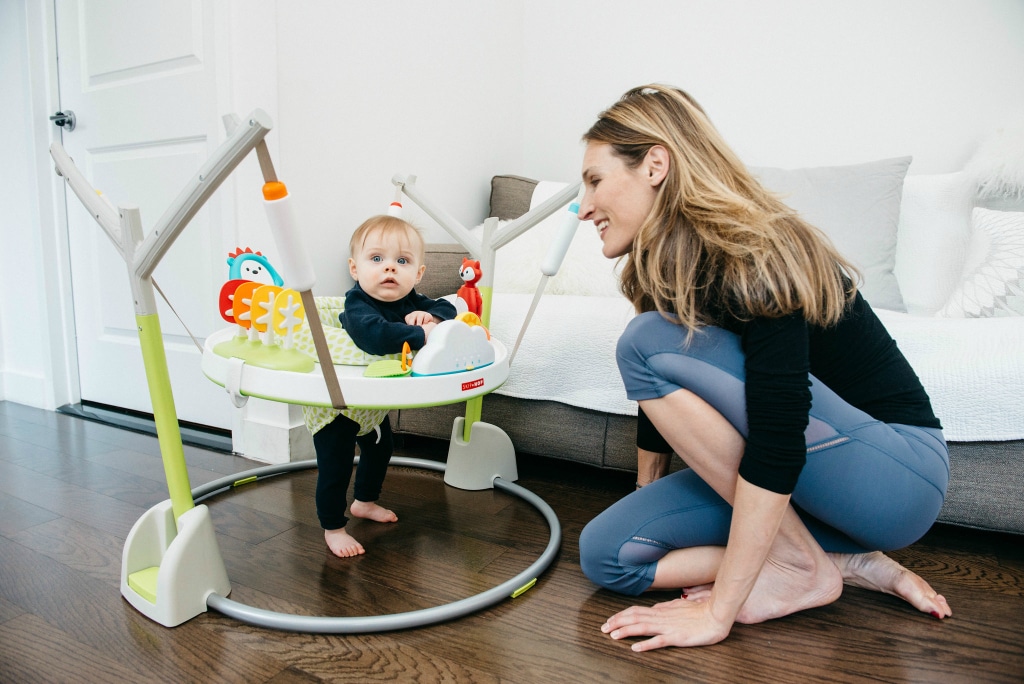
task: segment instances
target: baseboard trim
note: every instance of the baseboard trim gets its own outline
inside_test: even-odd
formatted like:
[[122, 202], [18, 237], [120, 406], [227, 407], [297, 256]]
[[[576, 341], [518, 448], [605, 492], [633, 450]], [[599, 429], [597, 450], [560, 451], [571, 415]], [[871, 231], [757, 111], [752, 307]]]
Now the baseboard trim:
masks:
[[[155, 421], [153, 415], [86, 401], [62, 406], [57, 409], [58, 413], [72, 416], [126, 430], [156, 436]], [[230, 431], [179, 421], [182, 443], [187, 445], [225, 453], [233, 453]]]

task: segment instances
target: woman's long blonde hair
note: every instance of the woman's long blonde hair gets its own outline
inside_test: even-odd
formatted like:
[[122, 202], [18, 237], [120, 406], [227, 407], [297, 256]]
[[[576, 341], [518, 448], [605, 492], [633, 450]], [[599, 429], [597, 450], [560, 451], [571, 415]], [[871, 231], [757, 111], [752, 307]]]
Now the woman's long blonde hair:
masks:
[[829, 239], [760, 185], [721, 137], [697, 102], [681, 89], [657, 84], [631, 89], [602, 114], [582, 139], [589, 143], [607, 143], [633, 169], [641, 164], [652, 146], [661, 145], [671, 156], [667, 175], [659, 187], [652, 210], [640, 228], [621, 272], [621, 289], [639, 312], [655, 310], [674, 315], [691, 333], [702, 325], [712, 324], [707, 312], [720, 310], [743, 319], [784, 316], [799, 311], [810, 324], [828, 325], [836, 323], [856, 290], [851, 280], [859, 276], [857, 270], [835, 250]]

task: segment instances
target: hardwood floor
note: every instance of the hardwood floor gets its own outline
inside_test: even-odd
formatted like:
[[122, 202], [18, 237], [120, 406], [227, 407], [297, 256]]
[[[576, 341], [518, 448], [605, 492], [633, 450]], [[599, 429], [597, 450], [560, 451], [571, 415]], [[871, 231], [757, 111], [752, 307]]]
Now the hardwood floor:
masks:
[[[926, 578], [950, 600], [955, 616], [940, 622], [889, 596], [849, 587], [833, 605], [757, 626], [736, 626], [725, 643], [702, 649], [666, 649], [639, 655], [599, 633], [601, 622], [635, 601], [594, 587], [579, 570], [577, 540], [584, 524], [631, 488], [633, 477], [534, 457], [519, 457], [520, 484], [547, 500], [562, 522], [563, 540], [559, 557], [529, 592], [449, 623], [395, 632], [358, 635], [323, 635], [276, 631], [247, 625], [211, 611], [170, 630], [146, 619], [119, 595], [121, 551], [130, 527], [145, 510], [168, 497], [156, 438], [0, 401], [0, 682], [155, 682], [224, 681], [285, 683], [322, 681], [475, 682], [853, 682], [1024, 682], [1024, 538], [939, 526], [913, 547], [891, 554]], [[548, 541], [547, 525], [532, 505], [500, 491], [467, 492], [445, 486], [440, 473], [394, 466], [389, 473], [382, 502], [397, 512], [401, 522], [391, 526], [353, 520], [350, 531], [369, 549], [365, 556], [344, 560], [328, 555], [314, 512], [314, 469], [268, 479], [207, 500], [236, 601], [270, 609], [312, 615], [374, 615], [408, 611], [465, 598], [511, 578], [535, 560]], [[192, 487], [260, 465], [236, 456], [185, 447]], [[447, 444], [409, 438], [396, 455], [443, 460]], [[675, 597], [651, 594], [635, 600], [647, 604]]]

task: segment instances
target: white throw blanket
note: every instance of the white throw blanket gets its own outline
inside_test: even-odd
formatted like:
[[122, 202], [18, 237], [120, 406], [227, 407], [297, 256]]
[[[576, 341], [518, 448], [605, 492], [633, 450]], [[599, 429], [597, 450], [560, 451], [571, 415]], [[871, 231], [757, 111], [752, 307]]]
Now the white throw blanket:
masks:
[[1024, 317], [970, 318], [924, 317], [878, 309], [878, 315], [920, 378], [942, 423], [946, 438], [951, 441], [994, 441], [1024, 439]]
[[[1024, 318], [963, 319], [926, 317], [881, 310], [877, 313], [921, 379], [947, 436], [950, 441], [1024, 440]], [[496, 392], [512, 397], [552, 401], [613, 414], [636, 415], [636, 402], [627, 401], [615, 361], [615, 344], [632, 315], [632, 308], [623, 297], [592, 297], [546, 294], [541, 300], [511, 368], [508, 381]], [[532, 295], [494, 293], [491, 332], [511, 348], [524, 321]]]
[[[633, 308], [624, 297], [600, 297], [565, 295], [545, 295], [541, 299], [511, 367], [508, 380], [497, 392], [512, 397], [555, 401], [578, 407], [625, 415], [637, 415], [637, 403], [627, 399], [615, 360], [615, 346], [622, 332], [633, 316]], [[521, 329], [533, 295], [494, 293], [492, 299], [491, 332], [511, 349]]]

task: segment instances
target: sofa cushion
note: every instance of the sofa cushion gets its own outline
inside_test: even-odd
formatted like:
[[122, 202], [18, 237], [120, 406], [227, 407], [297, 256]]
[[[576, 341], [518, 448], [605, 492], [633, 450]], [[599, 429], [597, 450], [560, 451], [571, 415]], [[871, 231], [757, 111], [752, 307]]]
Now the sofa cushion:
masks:
[[[782, 195], [785, 202], [828, 236], [840, 251], [862, 271], [861, 290], [872, 306], [899, 311], [907, 311], [895, 273], [897, 239], [904, 180], [912, 157], [900, 157], [855, 165], [808, 168], [791, 170], [757, 166], [751, 170], [767, 188]], [[608, 261], [600, 253], [600, 242], [588, 223], [581, 226], [558, 275], [547, 285], [549, 293], [607, 296], [618, 295], [617, 280]], [[557, 213], [504, 248], [497, 254], [494, 287], [496, 292], [533, 292], [539, 278], [539, 266], [553, 231], [562, 217]], [[531, 192], [530, 208], [563, 188], [564, 184], [531, 181], [519, 176], [503, 175], [492, 179], [491, 216], [515, 218], [525, 212], [523, 203], [527, 189]], [[931, 302], [932, 312], [945, 301], [946, 290], [939, 301]], [[538, 272], [521, 265], [538, 263]]]
[[906, 310], [897, 280], [894, 273], [899, 215], [904, 179], [912, 157], [901, 157], [854, 165], [798, 169], [750, 168], [765, 187], [781, 195], [783, 201], [829, 237], [840, 252], [862, 271], [863, 278], [861, 288], [863, 295], [873, 307], [901, 311]]
[[[558, 271], [545, 285], [545, 294], [619, 297], [616, 261], [605, 258], [601, 252], [602, 244], [592, 222], [586, 221], [579, 224], [568, 250]], [[561, 230], [566, 218], [566, 210], [558, 210], [527, 231], [499, 249], [496, 255], [493, 287], [495, 293], [535, 293], [541, 278], [541, 267], [555, 234]], [[529, 208], [535, 208], [567, 187], [567, 183], [539, 181], [532, 193]], [[479, 231], [483, 226], [477, 226], [473, 231]], [[499, 222], [499, 229], [505, 224]]]
[[974, 183], [969, 174], [962, 172], [945, 174], [908, 175], [904, 182], [894, 270], [908, 312], [917, 315], [932, 315], [943, 307], [955, 287], [959, 284], [971, 230], [971, 215], [974, 199]]
[[434, 299], [439, 298], [456, 293], [463, 284], [460, 274], [462, 265], [462, 259], [469, 256], [465, 248], [457, 243], [433, 243], [425, 245], [425, 251], [427, 267], [420, 282], [415, 288], [418, 293]]
[[506, 174], [493, 177], [491, 183], [490, 208], [489, 216], [505, 220], [509, 220], [517, 218], [528, 211], [537, 181], [520, 176]]
[[963, 279], [950, 296], [949, 301], [939, 312], [939, 316], [978, 318], [1008, 316], [1024, 316], [1024, 212], [1003, 212], [979, 207], [973, 210], [971, 244], [966, 261], [967, 268]]

